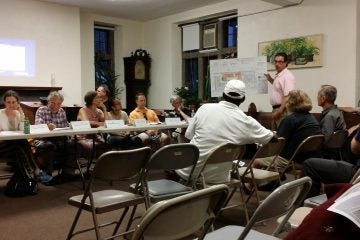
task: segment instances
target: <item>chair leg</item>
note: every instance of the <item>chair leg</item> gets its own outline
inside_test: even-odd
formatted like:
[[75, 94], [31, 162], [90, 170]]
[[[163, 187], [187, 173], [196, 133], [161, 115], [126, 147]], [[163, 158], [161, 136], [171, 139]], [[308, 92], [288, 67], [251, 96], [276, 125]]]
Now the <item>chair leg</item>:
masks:
[[77, 160], [76, 158], [76, 163], [80, 173], [82, 179], [82, 183], [83, 189], [85, 189], [85, 185], [86, 185], [84, 173], [83, 173], [81, 165], [78, 158]]
[[242, 187], [242, 183], [239, 188], [240, 190], [240, 197], [244, 207], [245, 216], [246, 220], [246, 224], [247, 223], [249, 222], [249, 216], [247, 206], [247, 204], [244, 198], [244, 192]]
[[70, 240], [72, 238], [74, 230], [77, 224], [79, 218], [82, 211], [82, 208], [79, 208], [77, 212], [74, 220], [70, 229], [67, 237], [66, 240]]
[[96, 239], [98, 240], [102, 239], [100, 237], [99, 227], [97, 218], [94, 207], [92, 210], [92, 214], [94, 226], [95, 231], [96, 235]]
[[129, 230], [133, 221], [134, 216], [137, 208], [137, 205], [135, 205], [134, 204], [133, 209], [130, 216], [126, 229], [126, 231], [130, 231]]
[[121, 224], [129, 209], [129, 207], [126, 207], [123, 211], [123, 212], [115, 227], [113, 232], [112, 235], [115, 235], [117, 232]]

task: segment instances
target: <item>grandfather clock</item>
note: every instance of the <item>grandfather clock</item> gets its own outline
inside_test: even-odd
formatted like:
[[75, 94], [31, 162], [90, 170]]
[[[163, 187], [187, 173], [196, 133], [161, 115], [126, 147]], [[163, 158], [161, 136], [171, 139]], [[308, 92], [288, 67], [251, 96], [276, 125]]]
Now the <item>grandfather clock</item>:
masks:
[[135, 99], [135, 95], [140, 92], [144, 93], [147, 96], [149, 86], [151, 85], [150, 80], [150, 71], [151, 59], [148, 52], [142, 49], [138, 49], [134, 52], [132, 52], [130, 57], [125, 57], [124, 60], [125, 77], [126, 91], [126, 97], [127, 109], [130, 113], [136, 106]]

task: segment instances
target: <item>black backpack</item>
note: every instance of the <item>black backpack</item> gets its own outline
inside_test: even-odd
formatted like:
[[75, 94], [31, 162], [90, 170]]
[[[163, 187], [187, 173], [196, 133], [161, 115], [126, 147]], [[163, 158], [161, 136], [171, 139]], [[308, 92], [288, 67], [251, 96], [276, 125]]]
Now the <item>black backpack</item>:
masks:
[[32, 165], [30, 158], [32, 157], [31, 153], [27, 155], [22, 147], [16, 147], [16, 168], [15, 172], [8, 182], [4, 192], [6, 196], [13, 197], [18, 197], [30, 195], [35, 195], [37, 192], [37, 182], [34, 177], [34, 173], [32, 169]]
[[9, 197], [20, 197], [30, 195], [35, 195], [37, 192], [37, 182], [32, 178], [25, 176], [20, 171], [16, 171], [7, 183], [4, 194]]

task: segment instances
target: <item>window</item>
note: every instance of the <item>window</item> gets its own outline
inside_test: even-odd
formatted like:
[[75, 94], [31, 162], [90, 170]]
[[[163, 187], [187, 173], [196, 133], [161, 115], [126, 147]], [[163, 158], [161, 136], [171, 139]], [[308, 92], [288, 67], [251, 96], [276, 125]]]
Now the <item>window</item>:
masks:
[[210, 100], [210, 88], [211, 90], [209, 67], [210, 60], [226, 58], [233, 58], [237, 57], [237, 18], [232, 12], [230, 15], [207, 19], [194, 23], [182, 25], [183, 44], [188, 44], [188, 36], [186, 35], [189, 28], [188, 26], [194, 26], [199, 25], [199, 36], [190, 35], [193, 41], [197, 41], [200, 43], [198, 48], [188, 48], [183, 45], [182, 62], [183, 69], [182, 72], [183, 86], [188, 86], [194, 93], [197, 96], [201, 99]]
[[107, 73], [114, 72], [115, 65], [114, 62], [114, 27], [95, 25], [94, 28], [94, 35], [95, 67], [95, 85], [97, 86], [103, 84], [110, 85], [109, 80], [110, 81], [109, 77]]

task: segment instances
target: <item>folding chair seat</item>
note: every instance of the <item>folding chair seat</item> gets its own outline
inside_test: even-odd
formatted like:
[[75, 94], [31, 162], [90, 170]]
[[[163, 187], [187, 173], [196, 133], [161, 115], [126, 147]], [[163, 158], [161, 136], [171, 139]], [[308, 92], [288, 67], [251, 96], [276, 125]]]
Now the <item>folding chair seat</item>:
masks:
[[[189, 193], [193, 191], [192, 184], [192, 175], [199, 157], [199, 148], [193, 144], [172, 144], [163, 147], [158, 150], [152, 155], [145, 168], [146, 173], [144, 178], [142, 180], [145, 191], [144, 193], [146, 197], [148, 207], [152, 203]], [[190, 174], [190, 176], [186, 182], [182, 183], [167, 179], [161, 179], [149, 181], [148, 178], [152, 171], [160, 170], [169, 171], [185, 168], [187, 167], [192, 167]]]
[[[69, 198], [68, 203], [73, 206], [78, 208], [77, 212], [70, 230], [66, 239], [71, 239], [74, 235], [92, 230], [95, 230], [96, 238], [100, 240], [100, 235], [99, 228], [113, 224], [116, 224], [112, 235], [115, 236], [122, 222], [130, 207], [132, 207], [131, 215], [126, 230], [129, 230], [137, 205], [146, 202], [143, 196], [136, 193], [133, 193], [112, 188], [103, 190], [94, 191], [94, 184], [97, 180], [113, 182], [114, 181], [124, 181], [138, 177], [137, 185], [140, 184], [141, 175], [144, 167], [149, 158], [151, 151], [150, 147], [138, 148], [140, 149], [121, 151], [112, 151], [102, 154], [96, 162], [93, 170], [91, 173], [91, 177], [85, 190], [84, 194], [75, 196]], [[74, 233], [75, 228], [78, 222], [82, 210], [91, 212], [93, 220], [94, 227], [81, 230]], [[119, 220], [113, 222], [99, 225], [97, 217], [97, 214], [101, 214], [116, 210], [123, 209], [123, 212]]]
[[[282, 185], [276, 189], [259, 205], [249, 222], [245, 227], [239, 226], [227, 226], [219, 229], [206, 235], [204, 239], [207, 240], [218, 240], [223, 239], [230, 240], [255, 239], [253, 240], [266, 239], [279, 239], [275, 237], [281, 233], [290, 216], [292, 215], [296, 208], [301, 205], [311, 186], [311, 180], [308, 176]], [[251, 229], [256, 222], [264, 221], [264, 220], [278, 216], [286, 214], [281, 223], [277, 227], [270, 237], [270, 235], [263, 234]]]
[[213, 223], [220, 210], [227, 198], [229, 190], [226, 185], [218, 185], [200, 190], [168, 200], [158, 202], [146, 211], [140, 222], [137, 226], [131, 239], [134, 240], [148, 239], [165, 240], [183, 239], [194, 234], [200, 235], [199, 239], [203, 239], [209, 228]]
[[[280, 138], [275, 142], [270, 142], [260, 147], [254, 155], [253, 157], [246, 167], [241, 167], [238, 169], [241, 179], [243, 183], [251, 183], [254, 188], [249, 195], [246, 201], [246, 204], [253, 194], [255, 192], [258, 203], [260, 203], [260, 198], [258, 192], [258, 186], [262, 186], [274, 181], [280, 181], [279, 174], [276, 167], [274, 167], [275, 161], [277, 157], [283, 149], [285, 142], [285, 138]], [[273, 157], [271, 164], [265, 169], [257, 169], [252, 167], [254, 160], [260, 158], [264, 158], [267, 157]], [[274, 171], [270, 170], [274, 168]]]
[[299, 164], [296, 160], [299, 154], [305, 154], [309, 155], [310, 158], [311, 154], [315, 154], [315, 156], [320, 153], [323, 145], [324, 139], [324, 135], [321, 134], [317, 135], [310, 136], [304, 139], [299, 145], [293, 154], [288, 163], [282, 170], [279, 170], [280, 174], [280, 180], [286, 172], [287, 172], [294, 175], [295, 179], [299, 178], [301, 171], [301, 164]]
[[[206, 160], [198, 176], [193, 179], [198, 179], [198, 180], [203, 188], [210, 187], [208, 186], [215, 185], [207, 182], [206, 175], [204, 174], [204, 170], [208, 164], [219, 164], [228, 162], [233, 163], [236, 159], [236, 164], [234, 165], [231, 173], [231, 177], [230, 181], [222, 182], [215, 184], [225, 184], [232, 189], [232, 190], [226, 202], [225, 206], [222, 210], [235, 207], [242, 205], [244, 207], [246, 220], [247, 222], [249, 218], [248, 213], [244, 199], [244, 193], [237, 166], [239, 162], [244, 154], [246, 149], [245, 145], [236, 144], [230, 143], [224, 143], [213, 150], [212, 152]], [[227, 204], [230, 200], [239, 187], [240, 192], [241, 204], [237, 204], [229, 206]]]

